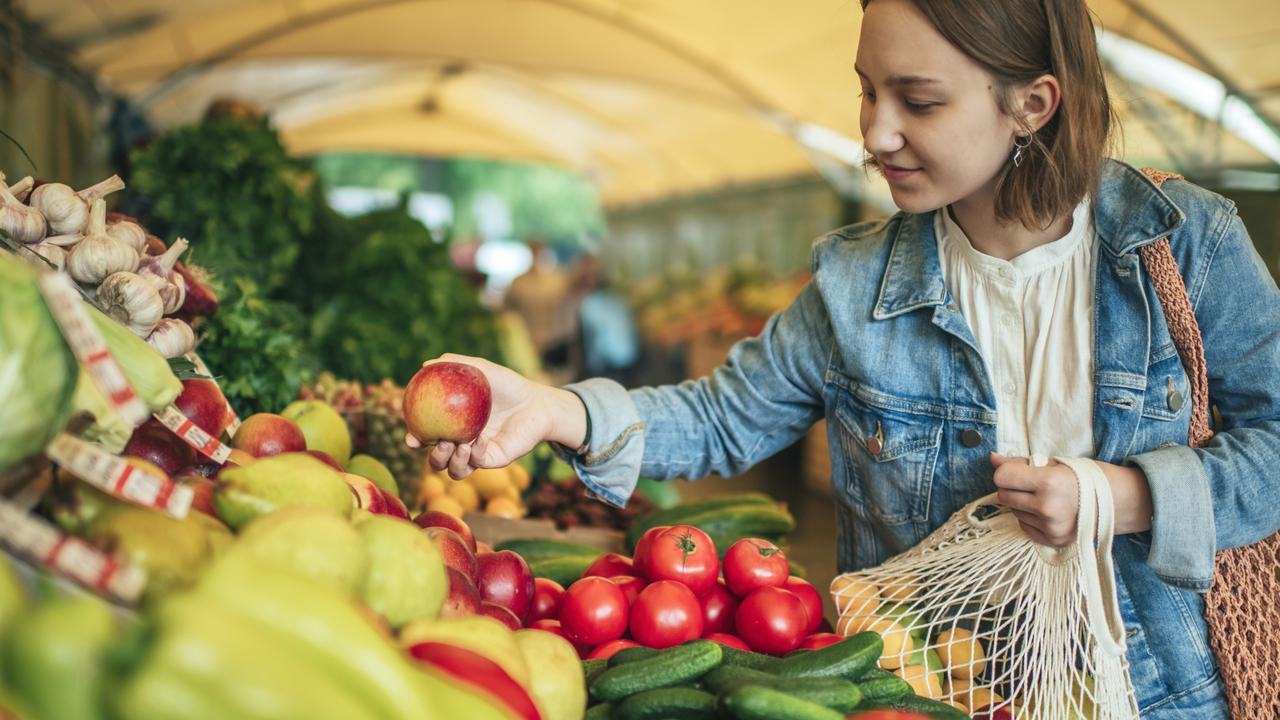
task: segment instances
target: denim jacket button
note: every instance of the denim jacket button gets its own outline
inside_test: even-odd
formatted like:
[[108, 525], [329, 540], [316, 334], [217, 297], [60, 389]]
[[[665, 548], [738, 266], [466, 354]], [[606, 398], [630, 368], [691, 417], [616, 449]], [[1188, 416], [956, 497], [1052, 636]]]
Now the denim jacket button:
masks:
[[1168, 406], [1171, 411], [1176, 412], [1182, 408], [1184, 404], [1184, 398], [1177, 390], [1171, 390], [1167, 395]]
[[974, 448], [980, 445], [982, 441], [981, 433], [971, 428], [963, 431], [960, 438], [963, 445], [968, 448]]

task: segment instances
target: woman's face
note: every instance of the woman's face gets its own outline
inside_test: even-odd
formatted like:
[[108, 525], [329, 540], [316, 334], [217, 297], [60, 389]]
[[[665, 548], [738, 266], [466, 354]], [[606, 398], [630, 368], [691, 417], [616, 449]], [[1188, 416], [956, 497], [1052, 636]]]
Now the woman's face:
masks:
[[873, 0], [864, 13], [856, 63], [862, 90], [860, 126], [865, 146], [888, 181], [895, 204], [904, 211], [915, 213], [930, 211], [964, 199], [989, 186], [1010, 157], [1016, 122], [997, 107], [995, 83], [988, 73], [939, 34], [910, 0]]

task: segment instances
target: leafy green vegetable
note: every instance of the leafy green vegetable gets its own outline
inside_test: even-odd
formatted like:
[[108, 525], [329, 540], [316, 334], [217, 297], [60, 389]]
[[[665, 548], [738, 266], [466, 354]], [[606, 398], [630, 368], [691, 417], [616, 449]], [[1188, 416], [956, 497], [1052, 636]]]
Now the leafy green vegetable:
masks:
[[77, 364], [42, 296], [34, 272], [8, 253], [0, 252], [0, 470], [39, 451], [64, 427], [68, 417], [77, 374]]

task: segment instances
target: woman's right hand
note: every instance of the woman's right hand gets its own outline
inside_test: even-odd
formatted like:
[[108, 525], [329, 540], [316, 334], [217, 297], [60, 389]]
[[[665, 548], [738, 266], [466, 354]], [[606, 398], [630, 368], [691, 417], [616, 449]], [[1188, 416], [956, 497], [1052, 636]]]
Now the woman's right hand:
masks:
[[[484, 359], [451, 354], [446, 354], [423, 365], [446, 361], [471, 365], [484, 374], [491, 388], [492, 407], [489, 420], [475, 441], [459, 444], [446, 441], [437, 442], [428, 453], [428, 461], [433, 470], [447, 469], [453, 479], [465, 478], [475, 468], [504, 467], [530, 451], [541, 441], [550, 440], [575, 448], [582, 444], [586, 431], [586, 410], [578, 396], [568, 391], [531, 381], [511, 370]], [[412, 447], [420, 447], [425, 443], [409, 434], [405, 441]]]

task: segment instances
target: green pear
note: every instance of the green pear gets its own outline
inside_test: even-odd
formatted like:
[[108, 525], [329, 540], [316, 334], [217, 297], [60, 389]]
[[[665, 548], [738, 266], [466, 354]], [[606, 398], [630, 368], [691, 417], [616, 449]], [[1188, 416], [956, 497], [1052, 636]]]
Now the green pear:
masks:
[[344, 517], [349, 516], [354, 506], [354, 498], [349, 487], [339, 473], [323, 462], [305, 453], [284, 453], [257, 460], [247, 465], [227, 468], [219, 474], [219, 487], [215, 492], [214, 503], [218, 516], [234, 530], [239, 530], [257, 517], [288, 506], [307, 506], [320, 508]]
[[540, 712], [542, 720], [578, 720], [583, 717], [587, 703], [586, 691], [582, 678], [581, 662], [576, 651], [568, 641], [557, 635], [541, 630], [527, 629], [514, 632], [514, 637], [532, 674], [531, 682], [527, 686]]
[[286, 507], [250, 522], [241, 533], [229, 554], [249, 556], [263, 566], [300, 575], [337, 590], [349, 598], [360, 589], [369, 565], [369, 557], [360, 535], [347, 520], [328, 511], [306, 506]]
[[9, 560], [0, 557], [0, 636], [2, 636], [10, 621], [21, 613], [28, 606], [29, 602], [25, 587]]
[[[499, 665], [518, 683], [526, 688], [530, 686], [531, 674], [530, 669], [510, 629], [503, 623], [487, 616], [473, 615], [412, 622], [404, 627], [399, 634], [400, 643], [407, 648], [422, 642], [434, 642], [448, 644], [475, 652]], [[577, 682], [581, 682], [581, 671], [579, 670]]]
[[394, 627], [398, 628], [413, 620], [438, 618], [448, 591], [448, 581], [441, 554], [434, 542], [419, 527], [408, 521], [388, 516], [370, 515], [357, 522], [356, 526], [369, 556], [369, 567], [360, 591], [361, 601], [385, 618]]
[[147, 577], [145, 596], [150, 600], [191, 585], [197, 580], [202, 567], [211, 554], [208, 526], [192, 513], [180, 520], [158, 511], [123, 504], [109, 509], [96, 518], [87, 529], [87, 538], [100, 547], [118, 554], [131, 564], [145, 570]]
[[363, 454], [357, 454], [351, 458], [347, 466], [347, 472], [362, 476], [372, 481], [382, 490], [399, 498], [399, 490], [394, 476], [388, 468], [379, 460], [369, 455]]
[[116, 633], [116, 625], [111, 608], [101, 600], [86, 594], [53, 599], [26, 615], [9, 630], [3, 643], [5, 682], [15, 700], [33, 718], [56, 718], [60, 720], [97, 720], [101, 717], [103, 682], [103, 652]]
[[351, 457], [352, 443], [350, 432], [345, 420], [331, 406], [320, 400], [300, 400], [292, 403], [281, 412], [282, 416], [295, 422], [303, 432], [308, 450], [316, 450], [326, 453], [340, 464], [346, 468]]
[[210, 557], [216, 557], [220, 555], [231, 546], [235, 539], [227, 525], [215, 517], [200, 511], [191, 509], [188, 516], [204, 528], [209, 545]]

